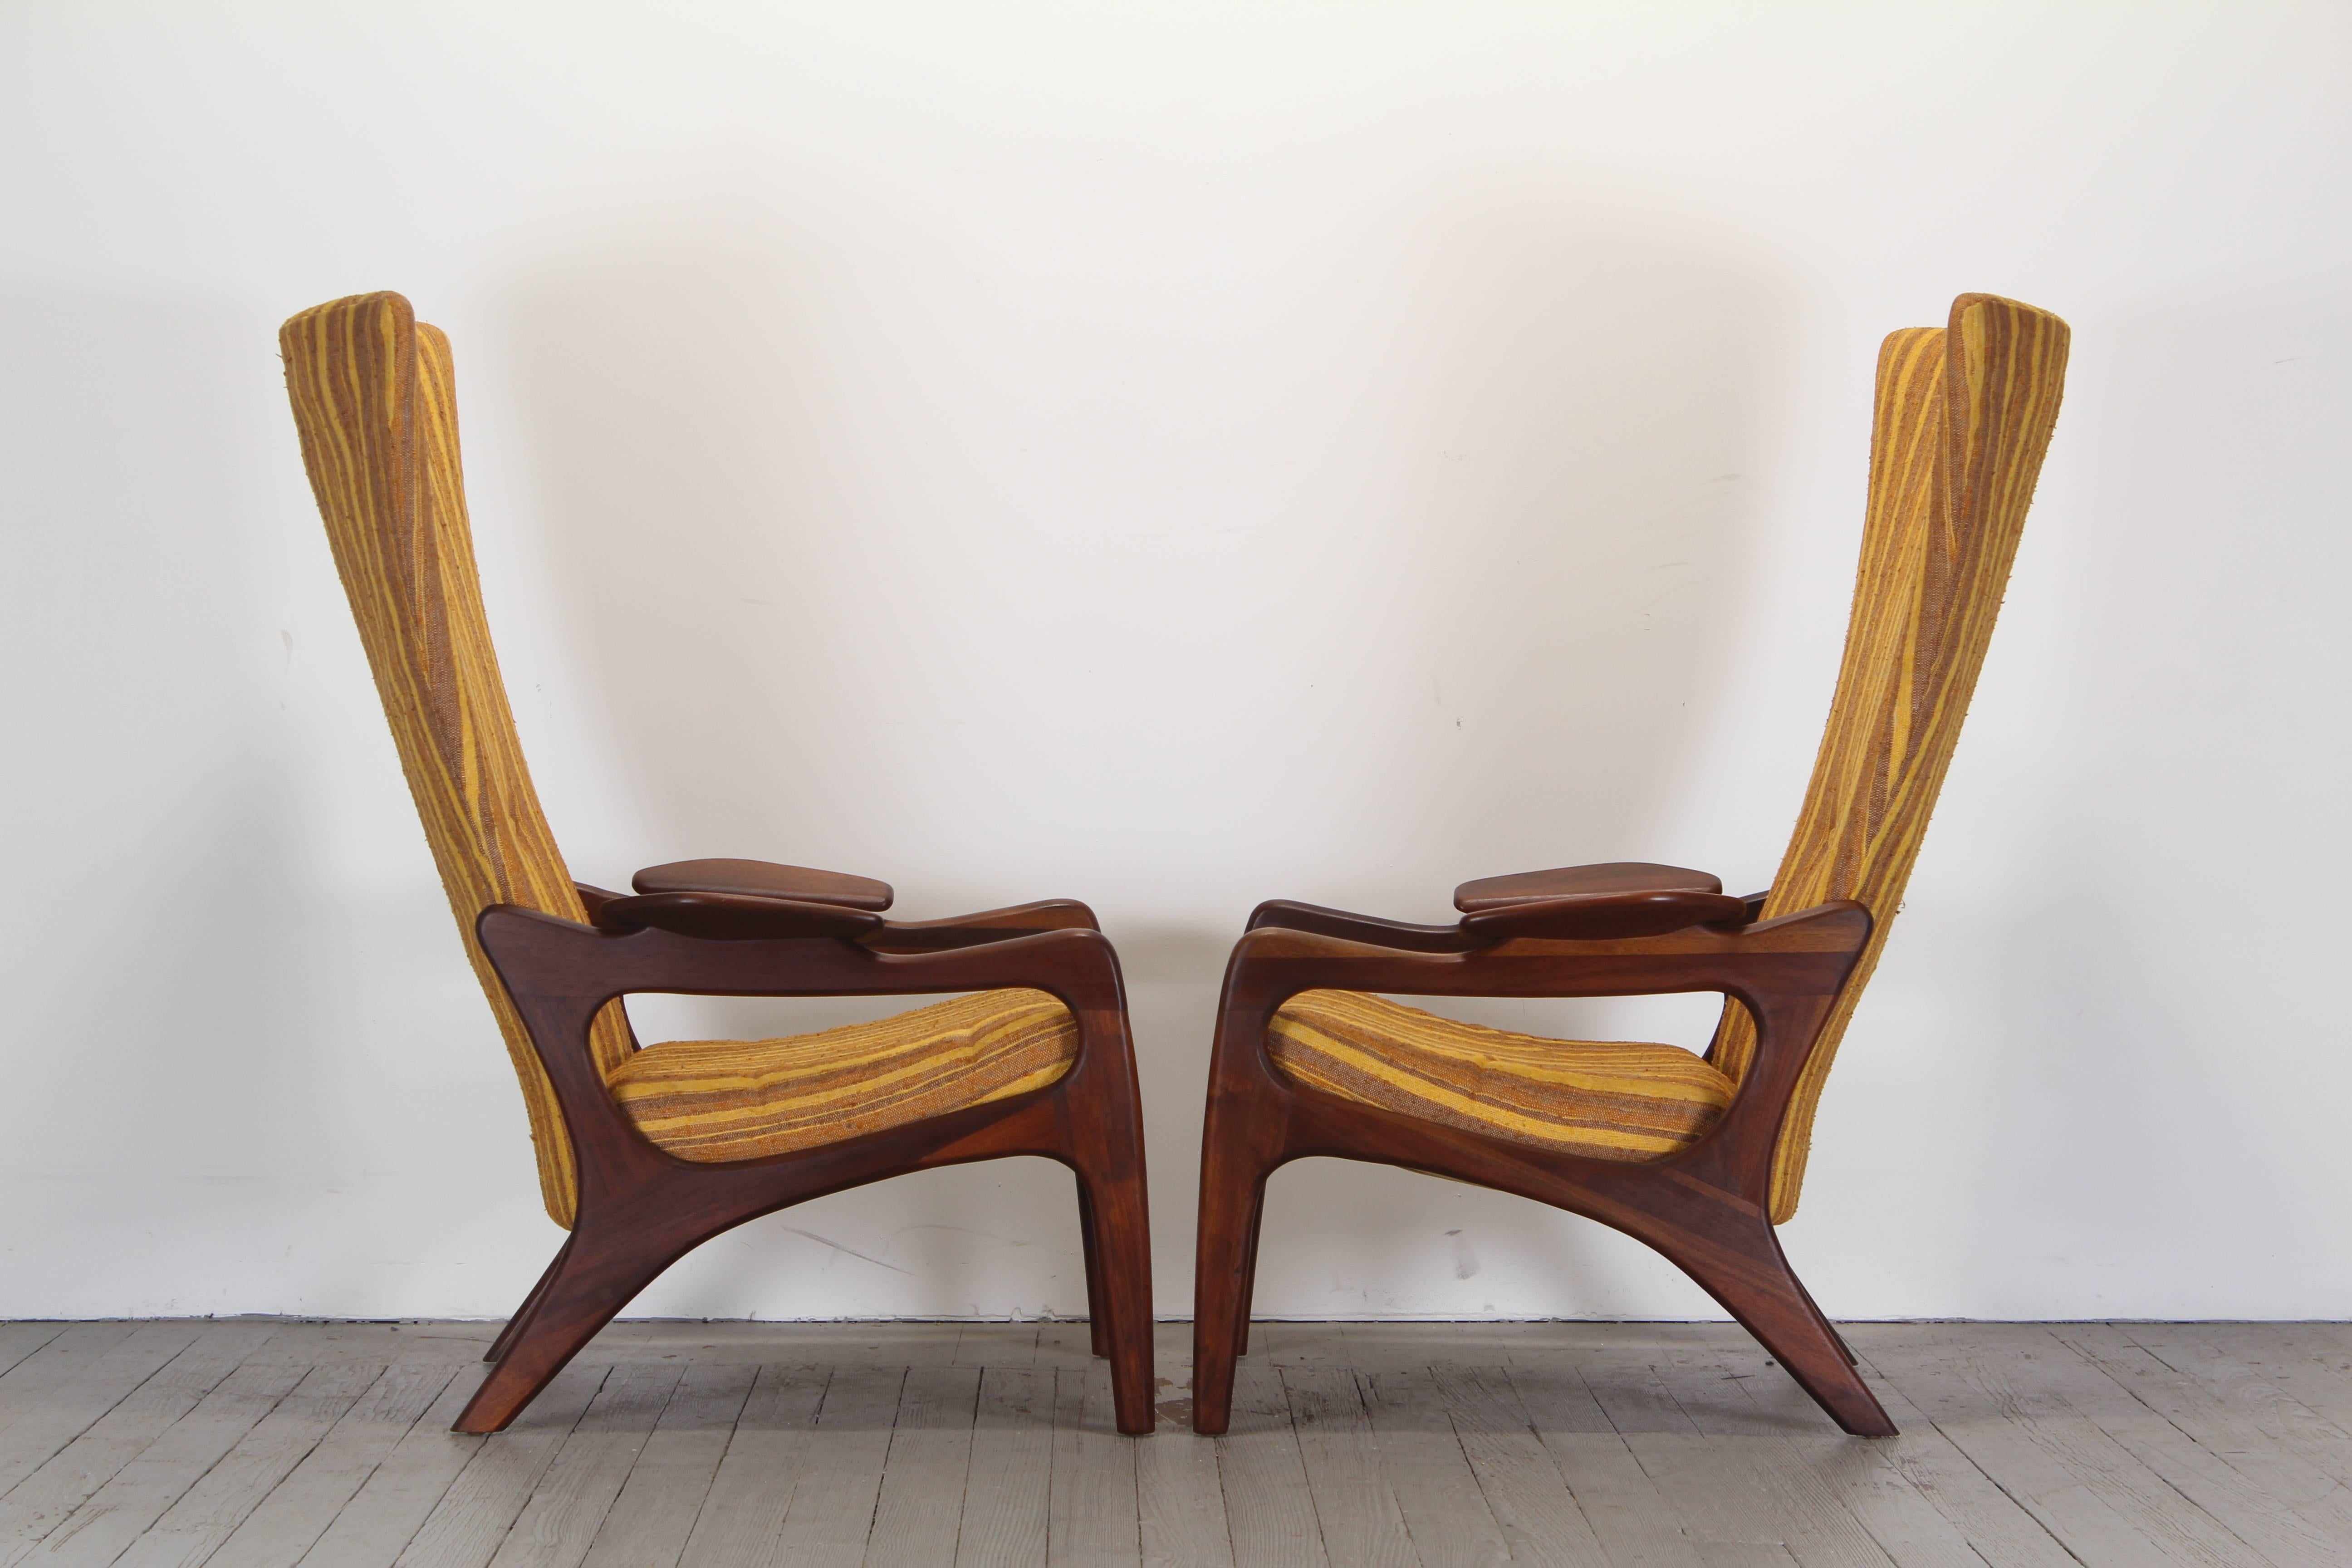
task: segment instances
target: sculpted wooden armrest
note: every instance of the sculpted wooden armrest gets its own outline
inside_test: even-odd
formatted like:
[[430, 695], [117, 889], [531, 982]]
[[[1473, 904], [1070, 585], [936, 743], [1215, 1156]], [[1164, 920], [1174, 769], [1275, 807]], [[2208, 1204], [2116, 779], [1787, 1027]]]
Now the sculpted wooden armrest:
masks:
[[632, 887], [641, 895], [695, 893], [730, 894], [877, 911], [888, 909], [895, 899], [892, 888], [885, 882], [846, 874], [747, 859], [710, 858], [669, 863], [640, 870], [632, 878]]
[[942, 951], [1003, 942], [1053, 930], [1099, 930], [1094, 911], [1085, 903], [1071, 900], [1050, 900], [939, 920], [887, 923], [864, 939], [864, 944], [874, 951], [903, 953]]
[[1463, 883], [1454, 892], [1454, 907], [1466, 914], [1531, 901], [1610, 894], [1682, 892], [1717, 894], [1722, 890], [1720, 879], [1706, 872], [1653, 863], [1622, 862], [1563, 868], [1483, 879]]
[[1501, 903], [1447, 926], [1412, 924], [1287, 900], [1267, 900], [1254, 910], [1247, 928], [1278, 927], [1400, 952], [1460, 954], [1514, 939], [1593, 940], [1653, 936], [1701, 925], [1726, 927], [1752, 923], [1751, 901], [1704, 891], [1651, 890], [1577, 895]]
[[1246, 929], [1252, 931], [1266, 927], [1306, 932], [1403, 952], [1463, 952], [1488, 943], [1492, 939], [1470, 935], [1460, 924], [1439, 926], [1413, 924], [1289, 900], [1275, 900], [1263, 902], [1251, 914]]
[[704, 940], [737, 942], [812, 937], [855, 939], [882, 929], [886, 923], [878, 915], [828, 904], [711, 891], [690, 891], [612, 899], [592, 910], [593, 924], [605, 931], [628, 932], [651, 928]]
[[1502, 906], [1463, 917], [1461, 930], [1487, 942], [1516, 939], [1595, 940], [1654, 936], [1698, 926], [1735, 926], [1749, 923], [1747, 901], [1717, 892], [1688, 891], [1642, 891], [1564, 897]]

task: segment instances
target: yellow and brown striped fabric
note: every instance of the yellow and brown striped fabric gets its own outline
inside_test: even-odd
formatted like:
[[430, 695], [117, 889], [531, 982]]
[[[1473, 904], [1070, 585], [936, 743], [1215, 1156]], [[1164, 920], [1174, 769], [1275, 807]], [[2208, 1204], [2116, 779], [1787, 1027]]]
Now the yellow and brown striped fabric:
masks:
[[[1870, 942], [1802, 1073], [1777, 1147], [1770, 1211], [1776, 1224], [1793, 1215], [1800, 1197], [1818, 1100], [1843, 1032], [1894, 921], [1967, 712], [2058, 409], [2069, 345], [2068, 327], [2050, 313], [1995, 296], [1964, 295], [1953, 303], [1948, 328], [1899, 330], [1885, 340], [1879, 359], [1868, 505], [1850, 626], [1835, 697], [1796, 829], [1762, 912], [1769, 919], [1837, 899], [1863, 902], [1876, 921]], [[1727, 1004], [1709, 1059], [1734, 1081], [1745, 1074], [1756, 1046], [1752, 1021], [1738, 1004]]]
[[1636, 1163], [1669, 1154], [1696, 1141], [1720, 1118], [1735, 1092], [1733, 1082], [1694, 1053], [1665, 1045], [1559, 1040], [1512, 1033], [1449, 1019], [1367, 994], [1319, 989], [1300, 994], [1277, 1011], [1267, 1034], [1270, 1055], [1279, 1069], [1296, 1081], [1347, 1099], [1465, 1130], [1602, 1160]]
[[881, 1020], [803, 1036], [752, 1041], [679, 1041], [652, 1045], [630, 1058], [609, 1080], [617, 1103], [647, 1140], [681, 1159], [709, 1163], [775, 1155], [889, 1129], [1047, 1086], [1069, 1071], [1079, 1049], [1076, 1021], [1058, 999], [1040, 991], [1011, 988], [961, 997]]
[[[415, 801], [468, 955], [496, 1016], [525, 1094], [544, 1203], [551, 1218], [568, 1228], [575, 1207], [574, 1165], [562, 1117], [521, 1020], [474, 938], [474, 922], [484, 907], [505, 902], [579, 921], [585, 913], [536, 798], [503, 688], [480, 597], [464, 498], [449, 344], [439, 330], [415, 322], [408, 301], [394, 293], [337, 300], [291, 318], [280, 331], [289, 392], [307, 469]], [[609, 1072], [632, 1051], [625, 1016], [616, 1003], [598, 1016], [591, 1038], [599, 1062]]]

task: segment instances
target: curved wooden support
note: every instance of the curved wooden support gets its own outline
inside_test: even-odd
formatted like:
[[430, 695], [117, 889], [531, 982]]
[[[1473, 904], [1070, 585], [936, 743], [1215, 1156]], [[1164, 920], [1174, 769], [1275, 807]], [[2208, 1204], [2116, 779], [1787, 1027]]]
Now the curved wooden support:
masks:
[[[1515, 940], [1469, 952], [1406, 952], [1270, 924], [1248, 932], [1236, 946], [1221, 1003], [1203, 1142], [1194, 1347], [1194, 1426], [1204, 1434], [1226, 1429], [1235, 1361], [1244, 1351], [1265, 1182], [1273, 1170], [1299, 1157], [1328, 1156], [1383, 1163], [1491, 1187], [1588, 1216], [1664, 1253], [1754, 1333], [1845, 1431], [1870, 1436], [1895, 1430], [1782, 1255], [1766, 1211], [1773, 1149], [1801, 1067], [1870, 935], [1871, 917], [1857, 904], [1833, 903], [1752, 927], [1694, 927], [1658, 936], [1601, 941]], [[1425, 1121], [1300, 1086], [1275, 1070], [1265, 1046], [1274, 1012], [1298, 992], [1322, 988], [1420, 995], [1602, 995], [1719, 990], [1740, 1000], [1759, 1022], [1759, 1054], [1725, 1116], [1696, 1144], [1646, 1163], [1600, 1161]]]
[[[916, 1170], [1020, 1154], [1056, 1159], [1077, 1173], [1097, 1264], [1090, 1291], [1098, 1341], [1110, 1363], [1118, 1428], [1141, 1435], [1154, 1424], [1150, 1255], [1139, 1083], [1118, 963], [1108, 942], [1093, 929], [1058, 929], [949, 952], [892, 954], [824, 936], [710, 942], [650, 927], [625, 933], [600, 931], [509, 906], [494, 906], [478, 922], [478, 936], [530, 1028], [578, 1154], [580, 1202], [573, 1235], [499, 1346], [499, 1364], [457, 1420], [459, 1432], [501, 1430], [593, 1336], [666, 1268], [698, 1245], [751, 1219], [826, 1194]], [[587, 1048], [590, 1022], [612, 997], [640, 990], [712, 994], [919, 994], [1019, 986], [1045, 990], [1067, 1005], [1079, 1026], [1079, 1058], [1066, 1076], [1043, 1089], [899, 1128], [762, 1160], [704, 1164], [679, 1160], [645, 1140], [609, 1097]]]

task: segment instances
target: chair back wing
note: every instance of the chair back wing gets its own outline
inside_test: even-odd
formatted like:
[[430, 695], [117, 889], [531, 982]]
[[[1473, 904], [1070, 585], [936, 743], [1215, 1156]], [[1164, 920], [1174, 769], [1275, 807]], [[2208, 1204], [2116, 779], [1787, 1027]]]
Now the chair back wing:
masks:
[[[383, 292], [339, 300], [297, 315], [281, 328], [281, 345], [304, 460], [409, 785], [468, 955], [496, 1016], [525, 1095], [544, 1203], [551, 1218], [568, 1228], [577, 1202], [573, 1155], [554, 1096], [520, 1017], [475, 939], [475, 921], [485, 907], [505, 902], [581, 921], [586, 914], [541, 811], [523, 756], [487, 627], [464, 501], [450, 351], [439, 329], [417, 323], [404, 297]], [[598, 1017], [591, 1045], [608, 1073], [633, 1047], [617, 1003]]]
[[[1988, 646], [2061, 397], [2070, 335], [2064, 321], [2035, 308], [1989, 295], [1964, 295], [1954, 302], [1947, 328], [1897, 330], [1884, 342], [1878, 362], [1868, 502], [1859, 570], [1836, 694], [1797, 826], [1762, 912], [1766, 920], [1834, 900], [1856, 900], [1871, 910], [1875, 923], [1869, 943], [1806, 1063], [1786, 1116], [1775, 1156], [1770, 1206], [1775, 1224], [1795, 1213], [1808, 1159], [1815, 1109], [1843, 1035], [1889, 932], [1945, 777]], [[1728, 1004], [1710, 1057], [1734, 1080], [1745, 1075], [1756, 1045], [1752, 1021], [1738, 1004]]]

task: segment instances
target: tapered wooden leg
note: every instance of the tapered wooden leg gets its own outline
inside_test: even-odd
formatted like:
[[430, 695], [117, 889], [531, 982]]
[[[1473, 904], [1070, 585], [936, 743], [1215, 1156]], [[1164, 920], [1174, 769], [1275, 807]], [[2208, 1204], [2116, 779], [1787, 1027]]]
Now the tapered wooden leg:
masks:
[[1858, 1366], [1858, 1359], [1843, 1338], [1842, 1332], [1819, 1307], [1800, 1279], [1797, 1283], [1807, 1302], [1836, 1343], [1841, 1352], [1850, 1366]]
[[539, 1300], [493, 1369], [453, 1426], [456, 1432], [481, 1435], [502, 1430], [608, 1321], [685, 1250], [655, 1238], [632, 1237], [625, 1226], [601, 1236], [577, 1225]]
[[1265, 1173], [1252, 1136], [1227, 1137], [1213, 1112], [1211, 1137], [1204, 1141], [1196, 1267], [1193, 1374], [1193, 1423], [1196, 1432], [1213, 1436], [1227, 1430], [1236, 1360], [1246, 1345], [1256, 1243]]
[[568, 1233], [564, 1243], [532, 1289], [486, 1352], [484, 1361], [496, 1362], [501, 1359], [519, 1334], [527, 1328], [531, 1316], [544, 1299], [551, 1283], [555, 1278], [571, 1246], [571, 1239]]
[[1107, 1316], [1102, 1302], [1104, 1294], [1092, 1202], [1083, 1179], [1076, 1184], [1086, 1289], [1090, 1330], [1090, 1354], [1106, 1357], [1109, 1352]]
[[1139, 1436], [1154, 1428], [1153, 1331], [1147, 1199], [1139, 1173], [1130, 1172], [1106, 1177], [1079, 1175], [1082, 1222], [1090, 1237], [1089, 1254], [1096, 1259], [1096, 1283], [1090, 1308], [1097, 1352], [1109, 1359], [1116, 1421], [1121, 1433]]
[[1685, 1258], [1675, 1259], [1747, 1328], [1846, 1433], [1862, 1436], [1890, 1436], [1898, 1431], [1846, 1354], [1844, 1346], [1787, 1263], [1770, 1226], [1759, 1222], [1758, 1234], [1742, 1238], [1745, 1255], [1737, 1264], [1701, 1270]]
[[1237, 1358], [1247, 1355], [1251, 1349], [1255, 1276], [1257, 1269], [1265, 1201], [1265, 1177], [1261, 1175], [1254, 1186], [1244, 1250], [1242, 1284], [1235, 1314], [1234, 1352]]

